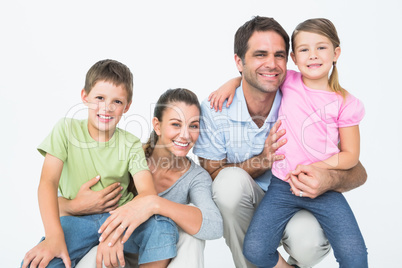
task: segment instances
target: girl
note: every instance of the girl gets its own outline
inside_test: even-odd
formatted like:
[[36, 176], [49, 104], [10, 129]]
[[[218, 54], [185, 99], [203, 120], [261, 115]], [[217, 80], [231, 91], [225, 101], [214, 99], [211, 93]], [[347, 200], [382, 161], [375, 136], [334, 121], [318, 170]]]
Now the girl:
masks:
[[[339, 39], [334, 25], [328, 19], [310, 19], [298, 25], [292, 35], [292, 49], [291, 56], [301, 73], [289, 71], [281, 88], [283, 95], [279, 112], [280, 129], [286, 129], [287, 144], [278, 150], [276, 154], [284, 154], [286, 159], [275, 162], [272, 168], [273, 178], [266, 194], [257, 209], [246, 235], [243, 248], [244, 254], [249, 261], [260, 267], [290, 267], [277, 251], [286, 224], [297, 211], [304, 209], [311, 211], [320, 223], [334, 250], [334, 254], [341, 267], [368, 267], [366, 246], [352, 211], [341, 193], [330, 191], [314, 199], [303, 197], [303, 189], [297, 190], [291, 181], [298, 179], [297, 164], [310, 165], [330, 169], [349, 169], [358, 163], [360, 147], [359, 124], [365, 114], [363, 104], [339, 85], [336, 64], [341, 52]], [[220, 108], [224, 99], [229, 96], [228, 106], [232, 98], [233, 87], [224, 88], [210, 95], [211, 105]], [[237, 86], [240, 80], [236, 80]]]

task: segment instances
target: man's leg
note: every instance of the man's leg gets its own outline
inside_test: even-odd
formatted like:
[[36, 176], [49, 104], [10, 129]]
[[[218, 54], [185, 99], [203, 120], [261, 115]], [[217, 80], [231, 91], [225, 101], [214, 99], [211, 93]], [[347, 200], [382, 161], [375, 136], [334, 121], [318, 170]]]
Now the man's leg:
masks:
[[288, 264], [295, 264], [302, 268], [315, 266], [319, 262], [331, 251], [331, 247], [325, 235], [323, 230], [315, 217], [309, 212], [305, 210], [301, 210], [293, 216], [286, 226], [282, 240], [283, 247], [290, 256], [288, 260]]
[[225, 168], [219, 172], [212, 185], [213, 191], [213, 198], [219, 209], [223, 218], [223, 222], [224, 232], [223, 236], [231, 251], [235, 266], [241, 268], [250, 268], [255, 267], [246, 260], [242, 252], [244, 237], [257, 206], [264, 196], [264, 192], [255, 182], [247, 172], [239, 168]]

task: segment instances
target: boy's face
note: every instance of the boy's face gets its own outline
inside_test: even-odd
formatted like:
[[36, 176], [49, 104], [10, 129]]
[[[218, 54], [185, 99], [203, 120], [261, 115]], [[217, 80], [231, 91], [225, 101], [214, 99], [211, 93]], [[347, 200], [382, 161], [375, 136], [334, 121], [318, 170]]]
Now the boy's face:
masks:
[[83, 88], [81, 93], [81, 97], [85, 105], [89, 107], [88, 116], [88, 129], [91, 137], [98, 141], [108, 141], [112, 136], [118, 123], [125, 112], [127, 112], [131, 104], [127, 102], [128, 93], [122, 85], [118, 86], [106, 81], [98, 81], [91, 90], [88, 95]]

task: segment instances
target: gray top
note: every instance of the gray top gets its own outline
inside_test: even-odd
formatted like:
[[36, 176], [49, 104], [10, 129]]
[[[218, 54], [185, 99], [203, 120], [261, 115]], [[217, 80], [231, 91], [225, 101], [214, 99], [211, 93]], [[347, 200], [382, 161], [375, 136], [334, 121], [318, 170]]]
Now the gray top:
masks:
[[187, 172], [174, 183], [171, 187], [159, 194], [159, 196], [180, 204], [192, 204], [201, 210], [203, 219], [201, 227], [198, 233], [193, 236], [199, 239], [206, 240], [219, 239], [223, 234], [223, 229], [222, 218], [219, 210], [212, 199], [212, 181], [208, 172], [197, 164], [192, 159], [188, 158], [191, 162], [191, 166]]

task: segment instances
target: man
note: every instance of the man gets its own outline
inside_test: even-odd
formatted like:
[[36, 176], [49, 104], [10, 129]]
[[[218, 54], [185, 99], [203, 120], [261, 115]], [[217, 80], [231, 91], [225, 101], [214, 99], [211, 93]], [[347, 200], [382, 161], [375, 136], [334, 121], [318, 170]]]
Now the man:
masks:
[[[231, 250], [236, 267], [255, 267], [244, 258], [242, 252], [244, 237], [255, 210], [268, 188], [272, 174], [270, 170], [273, 162], [282, 159], [282, 155], [275, 155], [275, 151], [286, 143], [286, 139], [280, 139], [285, 133], [284, 129], [278, 133], [277, 115], [281, 99], [281, 92], [278, 90], [286, 75], [286, 65], [289, 52], [289, 38], [286, 32], [274, 19], [257, 16], [239, 28], [235, 36], [235, 61], [242, 78], [242, 85], [237, 89], [231, 107], [223, 107], [221, 114], [213, 111], [207, 101], [202, 102], [202, 113], [200, 137], [193, 152], [199, 157], [201, 165], [210, 173], [213, 180], [213, 198], [220, 210], [224, 221], [224, 237]], [[319, 262], [330, 251], [330, 246], [319, 224], [312, 214], [306, 211], [300, 211], [294, 216], [285, 229], [282, 242], [286, 251], [290, 254], [289, 263], [301, 267], [309, 267]], [[292, 191], [301, 196], [314, 198], [329, 190], [343, 192], [362, 185], [366, 179], [365, 171], [360, 163], [349, 171], [332, 171], [315, 168], [311, 166], [298, 166], [299, 175], [291, 178]]]

